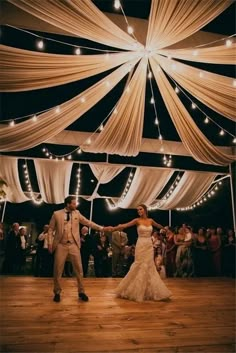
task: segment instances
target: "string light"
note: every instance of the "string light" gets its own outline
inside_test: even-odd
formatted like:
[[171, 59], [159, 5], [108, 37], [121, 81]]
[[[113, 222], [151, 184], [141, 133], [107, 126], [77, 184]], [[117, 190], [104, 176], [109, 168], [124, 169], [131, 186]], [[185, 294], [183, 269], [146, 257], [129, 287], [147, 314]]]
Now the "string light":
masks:
[[77, 204], [79, 204], [80, 186], [81, 188], [81, 168], [79, 164], [79, 168], [77, 170], [77, 176], [76, 174], [77, 180], [75, 192], [76, 200]]
[[116, 203], [112, 202], [108, 199], [106, 199], [107, 204], [110, 210], [112, 210], [117, 209], [125, 198], [129, 190], [133, 180], [134, 174], [132, 170], [131, 171], [129, 174], [129, 176], [126, 183], [121, 196], [118, 202]]
[[31, 200], [36, 204], [40, 205], [43, 201], [41, 197], [40, 199], [35, 198], [31, 183], [29, 175], [28, 164], [27, 166], [27, 161], [25, 161], [25, 164], [23, 166], [24, 174], [25, 184], [30, 195]]
[[33, 115], [32, 120], [34, 122], [38, 121], [37, 120], [37, 116], [35, 115]]
[[221, 135], [219, 136], [224, 136], [225, 134], [225, 132], [222, 128], [219, 133]]
[[12, 128], [15, 124], [15, 121], [13, 120], [12, 121], [11, 120], [9, 124]]
[[[203, 115], [204, 113], [205, 120], [204, 118], [204, 123], [208, 124], [210, 121], [220, 128], [220, 129], [224, 131], [224, 134], [220, 133], [220, 135], [224, 135], [226, 133], [232, 137], [233, 137], [233, 142], [236, 137], [235, 135], [234, 135], [230, 132], [221, 126], [211, 118], [208, 116], [206, 116], [205, 112], [191, 100], [191, 99], [180, 86], [179, 88], [181, 91], [185, 96], [191, 103], [192, 110], [193, 109], [198, 109]], [[168, 76], [176, 86], [178, 86], [177, 85], [176, 81], [171, 77], [173, 76], [168, 75]]]
[[[181, 178], [180, 174], [179, 172], [175, 179], [171, 185], [168, 190], [162, 198], [158, 200], [154, 203], [147, 209], [151, 210], [155, 210], [159, 208], [163, 203], [165, 201], [169, 198], [174, 191], [177, 186], [178, 185]], [[166, 159], [167, 161], [167, 158]]]
[[175, 92], [178, 94], [180, 91], [178, 87], [176, 85], [175, 90]]
[[180, 208], [177, 208], [178, 211], [187, 211], [192, 210], [199, 206], [200, 206], [205, 203], [209, 199], [216, 194], [216, 193], [219, 189], [219, 185], [220, 187], [222, 185], [222, 181], [217, 182], [216, 180], [216, 184], [215, 182], [206, 193], [193, 204], [189, 206]]
[[150, 101], [151, 104], [154, 104], [155, 102], [154, 98], [152, 97]]
[[[45, 40], [65, 45], [74, 49], [74, 53], [78, 55], [82, 53], [76, 53], [76, 49], [85, 49], [101, 52], [105, 53], [108, 50], [91, 47], [83, 46], [82, 45], [78, 48], [78, 46], [73, 44], [62, 41], [47, 37], [41, 36], [39, 36], [36, 34], [27, 30], [22, 29], [15, 26], [9, 25], [4, 25], [19, 31], [20, 31], [28, 34], [37, 38], [36, 45], [38, 49], [42, 50], [44, 47], [44, 42]], [[109, 50], [109, 52], [113, 52], [116, 53], [120, 51], [118, 50]]]

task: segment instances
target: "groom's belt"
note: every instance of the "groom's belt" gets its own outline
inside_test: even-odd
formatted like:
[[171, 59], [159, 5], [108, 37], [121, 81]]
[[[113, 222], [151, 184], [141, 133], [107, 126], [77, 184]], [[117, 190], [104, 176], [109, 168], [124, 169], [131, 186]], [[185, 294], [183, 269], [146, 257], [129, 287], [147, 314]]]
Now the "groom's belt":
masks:
[[71, 240], [67, 240], [69, 241], [61, 241], [60, 243], [64, 245], [69, 244], [74, 244], [75, 242]]

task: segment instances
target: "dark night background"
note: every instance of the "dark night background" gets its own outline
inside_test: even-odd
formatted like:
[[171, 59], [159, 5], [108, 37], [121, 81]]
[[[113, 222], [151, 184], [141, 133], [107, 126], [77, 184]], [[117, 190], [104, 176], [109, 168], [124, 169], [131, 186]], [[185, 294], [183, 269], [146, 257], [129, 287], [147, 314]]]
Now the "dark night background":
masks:
[[[68, 84], [55, 87], [27, 92], [1, 93], [1, 121], [35, 113], [62, 103], [78, 94], [108, 74], [109, 71], [91, 78]], [[216, 225], [226, 228], [233, 227], [229, 177], [223, 181], [217, 194], [205, 204], [187, 212], [172, 211], [172, 224], [177, 225], [184, 223], [190, 224], [194, 227]], [[43, 204], [38, 206], [30, 202], [20, 204], [13, 204], [7, 203], [4, 222], [8, 224], [15, 222], [35, 222], [39, 231], [45, 223], [49, 222], [52, 212], [64, 206]], [[96, 130], [119, 98], [123, 89], [126, 80], [126, 76], [109, 94], [79, 119], [67, 128], [68, 130], [87, 131], [92, 132]], [[136, 216], [136, 210], [119, 210], [109, 211], [104, 199], [94, 199], [93, 220], [99, 224], [112, 225], [127, 221]], [[35, 37], [7, 26], [2, 26], [1, 33], [1, 42], [6, 45], [32, 50], [37, 50], [35, 46]], [[218, 33], [228, 36], [235, 33], [235, 2], [222, 14], [201, 30]], [[154, 87], [155, 99], [158, 103], [158, 114], [160, 118], [161, 133], [166, 140], [180, 141], [177, 133], [169, 116], [154, 80], [151, 81]], [[228, 135], [219, 136], [219, 129], [213, 124], [204, 125], [202, 113], [189, 109], [195, 122], [211, 142], [219, 146], [232, 146], [232, 137]], [[136, 157], [131, 158], [116, 156], [109, 156], [109, 162], [152, 166], [163, 167], [162, 155], [141, 153]], [[189, 157], [173, 156], [173, 167], [190, 170], [203, 170], [223, 172], [229, 172], [227, 167], [217, 167], [201, 164]], [[127, 168], [108, 184], [99, 187], [98, 194], [118, 197], [122, 192], [131, 168]], [[154, 124], [153, 106], [149, 104], [151, 94], [149, 85], [147, 84], [145, 113], [143, 137], [150, 138], [158, 138], [157, 130]], [[129, 0], [122, 3], [126, 15], [141, 18], [148, 18], [150, 7], [150, 0], [135, 1]], [[7, 153], [14, 156], [43, 157], [42, 149], [44, 145], [56, 154], [68, 153], [73, 150], [73, 146], [62, 146], [45, 144], [23, 152]], [[70, 192], [73, 193], [76, 178], [75, 173], [80, 161], [105, 161], [106, 156], [102, 154], [85, 153], [75, 156], [71, 180]], [[96, 185], [96, 180], [87, 164], [81, 166], [82, 194], [90, 195]], [[235, 127], [234, 123], [208, 108], [194, 98], [191, 97], [203, 111], [211, 117], [225, 129], [235, 134]], [[235, 68], [231, 65], [221, 65], [194, 63], [189, 62], [187, 64], [227, 76], [235, 77]], [[53, 34], [34, 32], [45, 37], [53, 38], [80, 46], [84, 45], [96, 48], [105, 48], [102, 45], [78, 38]], [[45, 41], [46, 45], [45, 51], [50, 53], [73, 54], [73, 48], [66, 45]], [[168, 211], [153, 211], [149, 214], [160, 223], [164, 225], [168, 224]], [[98, 1], [93, 1], [102, 11], [115, 12], [112, 1]], [[89, 218], [90, 203], [80, 198], [79, 210]], [[187, 108], [191, 106], [188, 100], [180, 95], [181, 99]], [[35, 172], [30, 162], [29, 167], [32, 181]], [[83, 54], [97, 54], [97, 52], [83, 49]], [[34, 191], [39, 191], [36, 180], [32, 183]], [[19, 169], [21, 173], [23, 160], [19, 160]], [[20, 173], [23, 191], [25, 186]], [[235, 180], [235, 164], [233, 170]], [[127, 233], [133, 233], [132, 228]]]

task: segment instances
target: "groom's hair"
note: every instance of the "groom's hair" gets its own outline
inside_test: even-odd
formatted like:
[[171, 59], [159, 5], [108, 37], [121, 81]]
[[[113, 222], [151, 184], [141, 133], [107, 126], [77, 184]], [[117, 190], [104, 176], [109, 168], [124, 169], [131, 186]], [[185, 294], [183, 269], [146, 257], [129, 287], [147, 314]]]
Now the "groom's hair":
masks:
[[71, 200], [76, 200], [76, 197], [74, 196], [67, 196], [64, 201], [65, 206], [67, 206], [67, 204], [69, 204], [73, 201]]

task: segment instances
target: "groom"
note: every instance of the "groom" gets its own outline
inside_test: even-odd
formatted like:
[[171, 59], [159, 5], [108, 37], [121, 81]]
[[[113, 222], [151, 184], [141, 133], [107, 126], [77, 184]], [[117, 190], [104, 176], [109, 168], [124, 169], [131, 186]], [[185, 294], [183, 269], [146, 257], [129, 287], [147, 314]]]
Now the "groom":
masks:
[[78, 286], [78, 298], [84, 301], [88, 301], [88, 296], [84, 293], [83, 278], [83, 271], [81, 262], [80, 247], [80, 235], [79, 230], [80, 223], [99, 231], [110, 230], [110, 227], [103, 227], [87, 219], [76, 209], [77, 205], [75, 196], [69, 196], [65, 198], [65, 208], [54, 212], [49, 225], [48, 236], [49, 234], [49, 243], [48, 248], [51, 253], [55, 251], [54, 262], [54, 296], [53, 300], [56, 302], [60, 302], [61, 287], [60, 282], [67, 256], [69, 255], [71, 260], [76, 277]]

